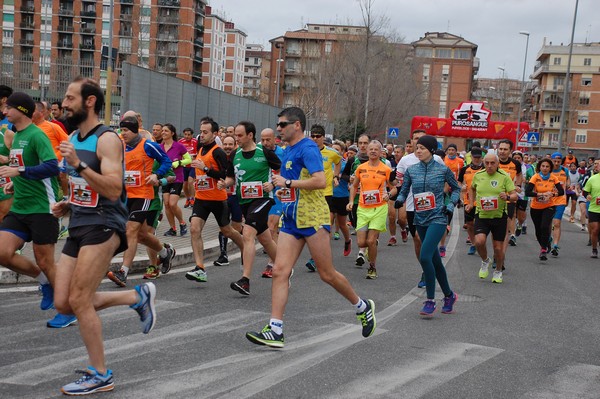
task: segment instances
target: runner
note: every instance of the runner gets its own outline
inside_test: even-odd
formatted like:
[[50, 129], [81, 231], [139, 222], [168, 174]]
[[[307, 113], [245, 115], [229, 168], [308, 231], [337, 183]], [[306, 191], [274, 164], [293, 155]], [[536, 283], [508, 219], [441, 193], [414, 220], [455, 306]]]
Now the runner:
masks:
[[530, 164], [526, 163], [524, 155], [519, 151], [513, 151], [512, 156], [513, 160], [520, 162], [522, 167], [523, 184], [520, 188], [520, 192], [518, 192], [518, 198], [516, 204], [516, 216], [517, 220], [515, 230], [515, 237], [518, 237], [522, 234], [526, 234], [527, 227], [526, 220], [527, 214], [526, 210], [529, 203], [529, 199], [524, 192], [524, 187], [529, 180], [535, 173], [535, 169]]
[[[336, 223], [336, 229], [342, 230], [342, 234], [345, 243], [344, 248], [343, 255], [346, 256], [350, 255], [352, 246], [349, 228], [347, 222], [347, 217], [348, 213], [347, 206], [349, 202], [349, 193], [348, 182], [341, 178], [338, 179], [339, 184], [333, 188], [332, 204], [334, 211], [334, 220]], [[336, 140], [332, 146], [337, 152], [341, 154], [345, 153], [344, 149], [346, 145], [340, 140]], [[344, 169], [347, 163], [347, 159], [342, 158], [341, 165], [341, 169]], [[334, 240], [338, 240], [340, 236], [338, 231], [334, 231]]]
[[[513, 147], [513, 142], [507, 139], [502, 139], [498, 145], [497, 154], [499, 158], [499, 167], [510, 175], [513, 181], [517, 194], [522, 191], [521, 187], [524, 181], [522, 173], [522, 168], [520, 162], [514, 160], [510, 157]], [[509, 202], [507, 206], [507, 214], [508, 218], [507, 225], [507, 233], [503, 250], [506, 258], [507, 249], [509, 244], [512, 246], [516, 246], [516, 238], [515, 234], [516, 230], [516, 202]], [[506, 261], [503, 267], [506, 268]]]
[[[4, 166], [9, 164], [10, 154], [10, 149], [14, 135], [13, 131], [14, 127], [12, 123], [9, 122], [5, 115], [5, 107], [7, 98], [14, 92], [8, 86], [0, 85], [0, 117], [2, 118], [0, 121], [0, 166]], [[0, 223], [9, 211], [12, 204], [13, 195], [4, 193], [4, 187], [10, 180], [10, 178], [0, 178]]]
[[592, 238], [592, 251], [591, 258], [598, 258], [598, 235], [600, 231], [600, 173], [600, 160], [594, 160], [594, 170], [596, 174], [589, 178], [583, 188], [583, 194], [590, 202], [588, 219], [589, 217], [589, 227], [590, 235]]
[[127, 216], [125, 205], [126, 195], [123, 181], [124, 167], [123, 145], [118, 136], [100, 123], [98, 115], [104, 102], [103, 91], [96, 82], [85, 78], [78, 78], [69, 85], [63, 103], [69, 122], [79, 128], [69, 139], [60, 144], [60, 150], [67, 163], [71, 190], [69, 201], [62, 201], [54, 205], [52, 211], [55, 217], [64, 216], [70, 209], [69, 237], [66, 242], [57, 266], [56, 281], [56, 306], [59, 311], [65, 313], [73, 312], [78, 318], [81, 336], [89, 355], [89, 365], [78, 380], [62, 387], [61, 392], [68, 395], [81, 395], [114, 390], [113, 372], [106, 367], [104, 353], [101, 321], [96, 311], [118, 305], [128, 305], [139, 314], [142, 325], [142, 332], [146, 334], [152, 330], [156, 320], [155, 302], [156, 290], [152, 283], [143, 284], [125, 292], [95, 292], [107, 271], [112, 257], [126, 248], [125, 223]]
[[567, 202], [571, 204], [570, 211], [570, 223], [575, 223], [575, 213], [577, 208], [578, 190], [579, 183], [582, 177], [579, 173], [577, 167], [576, 163], [572, 163], [568, 165], [570, 185], [566, 188]]
[[378, 141], [373, 139], [368, 146], [367, 151], [369, 157], [368, 161], [358, 166], [355, 172], [355, 178], [353, 183], [350, 187], [349, 201], [347, 208], [351, 211], [357, 192], [361, 192], [357, 212], [356, 234], [359, 247], [368, 247], [369, 253], [369, 267], [366, 278], [375, 280], [378, 276], [376, 268], [377, 250], [377, 242], [380, 232], [385, 231], [388, 211], [387, 204], [389, 197], [386, 187], [392, 189], [392, 197], [396, 194], [397, 189], [391, 184], [395, 179], [390, 168], [383, 164], [380, 159], [382, 154], [382, 144]]
[[[487, 236], [491, 231], [494, 256], [496, 263], [496, 269], [493, 273], [492, 283], [503, 283], [502, 269], [504, 258], [503, 246], [506, 234], [507, 214], [507, 201], [516, 201], [517, 197], [513, 181], [509, 175], [499, 168], [499, 160], [497, 154], [487, 154], [484, 158], [484, 165], [485, 169], [478, 172], [473, 176], [469, 191], [468, 203], [465, 200], [465, 213], [476, 207], [476, 213], [474, 225], [474, 242], [482, 261], [478, 277], [485, 280], [489, 274], [489, 267], [492, 261], [488, 256], [486, 244]], [[474, 160], [477, 154], [473, 148], [471, 156]]]
[[348, 281], [343, 275], [336, 271], [332, 262], [329, 234], [329, 218], [326, 201], [323, 194], [326, 184], [322, 158], [318, 148], [314, 142], [304, 137], [304, 131], [306, 127], [306, 116], [300, 108], [292, 107], [284, 109], [279, 115], [278, 131], [289, 145], [286, 149], [282, 165], [281, 174], [273, 176], [274, 185], [286, 189], [277, 191], [283, 204], [283, 223], [278, 242], [279, 247], [286, 250], [277, 252], [277, 257], [273, 271], [271, 319], [261, 332], [246, 332], [247, 339], [256, 344], [279, 348], [284, 347], [283, 316], [288, 298], [290, 274], [306, 243], [317, 266], [317, 270], [322, 280], [331, 286], [351, 303], [362, 325], [362, 335], [367, 338], [374, 333], [376, 326], [375, 303], [369, 299], [365, 301], [358, 297]]
[[[472, 147], [470, 153], [471, 162], [469, 165], [462, 167], [458, 177], [458, 182], [462, 184], [463, 200], [464, 204], [469, 203], [469, 193], [471, 188], [471, 184], [476, 173], [482, 170], [484, 167], [482, 160], [482, 150], [477, 147]], [[467, 227], [468, 240], [471, 243], [467, 254], [472, 255], [476, 253], [474, 223], [476, 214], [476, 210], [474, 206], [467, 208], [465, 204], [464, 211], [464, 220]]]
[[[414, 223], [422, 243], [419, 259], [425, 275], [427, 298], [419, 315], [430, 318], [436, 310], [435, 295], [435, 281], [437, 280], [444, 294], [442, 313], [447, 314], [454, 312], [454, 305], [458, 297], [450, 288], [445, 268], [436, 247], [447, 227], [448, 214], [453, 212], [454, 206], [459, 200], [460, 188], [451, 170], [444, 165], [437, 163], [433, 157], [438, 145], [436, 137], [424, 135], [419, 138], [415, 147], [415, 154], [420, 162], [408, 168], [405, 173], [401, 189], [396, 202], [399, 209], [407, 198], [411, 189], [413, 190], [415, 212]], [[444, 187], [447, 182], [452, 190], [449, 204], [444, 206]]]
[[[194, 191], [193, 178], [190, 177], [191, 171], [193, 170], [189, 164], [184, 166], [183, 170], [184, 174], [183, 189], [185, 195], [186, 201], [183, 208], [189, 208], [193, 207], [194, 201]], [[193, 137], [194, 135], [193, 129], [188, 127], [183, 130], [183, 137], [179, 141], [186, 149], [192, 159], [196, 159], [198, 145], [197, 140]]]
[[275, 187], [271, 180], [272, 171], [279, 171], [281, 162], [274, 152], [256, 145], [255, 141], [256, 129], [253, 123], [246, 121], [236, 124], [235, 131], [236, 140], [239, 146], [234, 156], [233, 163], [227, 171], [226, 186], [235, 185], [237, 195], [244, 217], [245, 223], [242, 233], [244, 245], [243, 258], [243, 271], [242, 278], [230, 284], [231, 288], [243, 295], [250, 295], [250, 278], [256, 253], [255, 246], [255, 238], [257, 238], [271, 259], [275, 259], [277, 247], [268, 228], [268, 214], [273, 201], [273, 191]]
[[552, 233], [551, 237], [552, 247], [550, 252], [553, 257], [558, 257], [560, 248], [559, 246], [561, 235], [561, 231], [562, 219], [566, 208], [567, 202], [566, 190], [570, 185], [569, 173], [568, 169], [562, 166], [562, 156], [560, 152], [554, 152], [551, 157], [553, 165], [552, 173], [559, 181], [563, 189], [563, 194], [554, 197], [555, 213], [552, 222]]
[[529, 181], [526, 186], [526, 195], [532, 198], [530, 214], [535, 227], [537, 240], [541, 247], [539, 259], [545, 261], [549, 250], [552, 219], [555, 213], [555, 207], [553, 199], [556, 195], [563, 195], [564, 191], [557, 177], [552, 174], [553, 163], [550, 159], [544, 158], [537, 163], [536, 173]]

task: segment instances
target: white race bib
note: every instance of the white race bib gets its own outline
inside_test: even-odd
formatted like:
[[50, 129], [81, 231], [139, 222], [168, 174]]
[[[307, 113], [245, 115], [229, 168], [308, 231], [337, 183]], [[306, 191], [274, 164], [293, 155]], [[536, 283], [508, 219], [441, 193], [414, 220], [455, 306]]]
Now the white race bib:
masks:
[[429, 211], [435, 209], [436, 205], [435, 199], [435, 195], [431, 192], [422, 192], [424, 193], [414, 194], [414, 201], [415, 211], [418, 212]]
[[263, 183], [259, 181], [255, 181], [253, 182], [242, 182], [240, 185], [240, 193], [242, 199], [248, 199], [263, 198]]
[[97, 207], [99, 200], [99, 194], [93, 190], [85, 179], [71, 176], [69, 176], [69, 181], [70, 191], [69, 202], [72, 204], [84, 207]]
[[214, 179], [206, 175], [199, 175], [201, 176], [197, 176], [195, 183], [196, 189], [198, 191], [204, 191], [213, 190], [215, 187]]
[[142, 185], [141, 178], [141, 171], [125, 171], [125, 185], [128, 187], [139, 187]]
[[377, 205], [382, 203], [381, 194], [379, 190], [368, 190], [370, 191], [361, 192], [362, 200], [363, 200], [363, 204], [368, 205]]
[[485, 211], [490, 211], [497, 210], [498, 208], [498, 197], [482, 197], [480, 200], [480, 205], [482, 210]]

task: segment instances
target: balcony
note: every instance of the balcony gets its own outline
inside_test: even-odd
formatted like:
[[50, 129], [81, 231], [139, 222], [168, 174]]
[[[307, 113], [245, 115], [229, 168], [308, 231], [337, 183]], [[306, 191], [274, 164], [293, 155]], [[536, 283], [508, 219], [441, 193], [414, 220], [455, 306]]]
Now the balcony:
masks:
[[79, 45], [80, 50], [91, 51], [95, 51], [95, 46], [93, 42], [84, 42]]
[[165, 24], [179, 24], [179, 16], [177, 15], [159, 15], [157, 19], [158, 23]]
[[296, 57], [300, 57], [301, 55], [301, 50], [297, 49], [286, 49], [286, 56]]
[[133, 15], [129, 13], [124, 13], [120, 15], [120, 19], [123, 21], [132, 21], [133, 17]]
[[68, 16], [72, 17], [74, 15], [73, 10], [72, 8], [59, 8], [58, 14], [61, 16]]
[[73, 33], [74, 29], [72, 25], [58, 25], [57, 27], [57, 31], [60, 32], [62, 32]]
[[203, 57], [197, 54], [194, 57], [194, 62], [202, 63], [203, 61]]
[[21, 6], [20, 11], [23, 13], [35, 13], [35, 7], [33, 2], [24, 2]]
[[134, 1], [132, 0], [121, 0], [120, 3], [123, 4], [133, 5], [134, 3]]
[[73, 46], [73, 42], [70, 40], [59, 40], [56, 45], [60, 50], [60, 48], [65, 49], [72, 50]]
[[20, 27], [24, 29], [33, 30], [35, 29], [35, 25], [33, 21], [34, 20], [22, 20], [20, 24]]
[[180, 6], [180, 0], [158, 0], [158, 5], [162, 7], [166, 7], [179, 8]]
[[164, 33], [159, 33], [157, 37], [157, 41], [173, 41], [177, 40], [176, 34], [172, 33], [166, 33], [162, 32]]
[[124, 54], [130, 54], [132, 53], [132, 49], [131, 44], [120, 44], [119, 49], [119, 53]]
[[20, 44], [24, 46], [32, 46], [34, 45], [34, 41], [33, 38], [21, 38], [20, 40]]
[[204, 42], [202, 38], [196, 38], [194, 41], [194, 45], [197, 46], [202, 46], [200, 47], [204, 46]]
[[92, 18], [96, 18], [97, 14], [95, 10], [88, 10], [86, 11], [81, 11], [81, 17]]
[[554, 101], [556, 102], [549, 101], [545, 101], [540, 104], [539, 105], [541, 110], [561, 110], [563, 105], [563, 101]]
[[88, 35], [95, 35], [96, 31], [95, 25], [91, 27], [85, 27], [81, 28], [80, 32], [83, 34]]

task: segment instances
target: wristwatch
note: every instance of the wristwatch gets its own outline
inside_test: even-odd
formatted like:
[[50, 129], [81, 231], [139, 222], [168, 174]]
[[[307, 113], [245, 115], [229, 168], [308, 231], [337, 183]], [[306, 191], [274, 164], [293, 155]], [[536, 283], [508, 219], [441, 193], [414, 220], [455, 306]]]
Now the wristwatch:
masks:
[[292, 181], [288, 179], [288, 180], [285, 181], [285, 184], [286, 188], [291, 188]]
[[203, 169], [203, 170], [206, 174], [209, 170], [209, 168], [205, 166]]
[[88, 166], [85, 162], [81, 161], [80, 160], [79, 166], [75, 169], [78, 174], [81, 174], [82, 171], [88, 168]]

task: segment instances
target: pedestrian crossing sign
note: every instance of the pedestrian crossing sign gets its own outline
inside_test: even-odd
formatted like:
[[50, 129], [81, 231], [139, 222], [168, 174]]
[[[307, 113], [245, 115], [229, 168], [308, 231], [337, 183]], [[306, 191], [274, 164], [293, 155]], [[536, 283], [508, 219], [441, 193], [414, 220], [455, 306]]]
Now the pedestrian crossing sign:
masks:
[[399, 136], [399, 128], [397, 127], [389, 127], [387, 133], [388, 138], [398, 138]]

